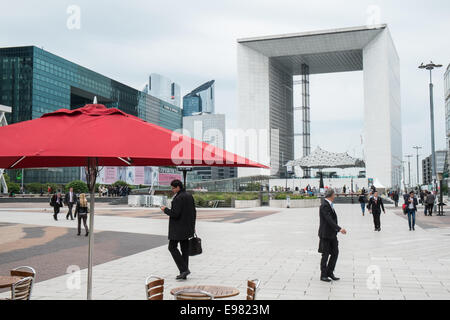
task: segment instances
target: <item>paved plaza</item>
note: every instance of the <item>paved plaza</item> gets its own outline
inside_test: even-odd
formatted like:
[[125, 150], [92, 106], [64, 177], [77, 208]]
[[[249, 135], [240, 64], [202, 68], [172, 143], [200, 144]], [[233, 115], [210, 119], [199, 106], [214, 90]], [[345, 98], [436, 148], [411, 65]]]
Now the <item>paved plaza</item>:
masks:
[[[198, 209], [197, 231], [203, 242], [204, 254], [190, 258], [191, 274], [186, 281], [176, 281], [177, 269], [167, 249], [168, 219], [154, 209], [98, 204], [98, 214], [95, 219], [95, 265], [93, 269], [93, 299], [145, 299], [144, 280], [149, 274], [157, 275], [166, 279], [165, 299], [172, 299], [169, 290], [176, 286], [196, 284], [216, 284], [237, 287], [241, 294], [233, 299], [245, 299], [247, 279], [261, 279], [261, 286], [256, 299], [336, 300], [341, 299], [416, 299], [450, 299], [450, 224], [447, 217], [423, 217], [423, 210], [419, 209], [418, 225], [415, 232], [410, 232], [407, 221], [399, 208], [388, 205], [386, 214], [381, 216], [382, 232], [374, 232], [371, 214], [362, 217], [359, 204], [335, 205], [340, 225], [348, 230], [347, 236], [339, 235], [340, 254], [335, 273], [342, 280], [330, 283], [319, 282], [320, 275], [317, 231], [319, 226], [318, 209], [275, 209], [271, 208], [235, 209]], [[65, 219], [65, 207], [57, 222], [53, 220], [51, 210], [43, 204], [0, 204], [0, 274], [7, 274], [13, 266], [31, 265], [37, 268], [37, 281], [33, 290], [33, 299], [85, 299], [87, 274], [87, 237], [76, 237], [76, 222]], [[82, 270], [78, 273], [65, 273], [74, 270], [74, 264]], [[0, 297], [6, 297], [10, 293], [2, 292]]]

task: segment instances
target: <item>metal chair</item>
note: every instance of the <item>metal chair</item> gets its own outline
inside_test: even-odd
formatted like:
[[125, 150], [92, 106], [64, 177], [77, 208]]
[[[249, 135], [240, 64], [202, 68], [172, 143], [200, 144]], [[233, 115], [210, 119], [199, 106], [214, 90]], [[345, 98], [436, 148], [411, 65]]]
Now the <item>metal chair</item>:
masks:
[[18, 281], [12, 285], [11, 294], [11, 300], [30, 300], [31, 296], [31, 291], [33, 282], [33, 278], [31, 277], [27, 277]]
[[[151, 275], [146, 278], [145, 283], [146, 299], [149, 300], [163, 300], [164, 286], [164, 279], [157, 276]], [[152, 281], [151, 280], [151, 279], [157, 279]]]
[[35, 269], [29, 266], [20, 266], [11, 270], [10, 273], [11, 276], [27, 277], [31, 277], [32, 279], [31, 287], [30, 291], [30, 295], [31, 297], [31, 292], [33, 288], [35, 280], [36, 274], [36, 273]]
[[[206, 291], [195, 289], [184, 289], [174, 293], [174, 299], [177, 300], [213, 300], [214, 296], [210, 293]], [[195, 296], [194, 296], [190, 294], [195, 294]]]
[[260, 280], [256, 279], [252, 280], [248, 280], [247, 285], [247, 299], [245, 300], [255, 300], [256, 298], [256, 293], [260, 285]]

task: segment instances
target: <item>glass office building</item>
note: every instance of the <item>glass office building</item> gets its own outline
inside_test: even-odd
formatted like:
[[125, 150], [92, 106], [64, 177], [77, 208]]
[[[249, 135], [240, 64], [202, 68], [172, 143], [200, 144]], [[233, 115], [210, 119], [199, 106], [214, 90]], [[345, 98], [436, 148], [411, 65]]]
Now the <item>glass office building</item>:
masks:
[[200, 86], [192, 91], [190, 93], [183, 97], [183, 116], [191, 116], [197, 113], [209, 113], [213, 114], [215, 111], [215, 79], [205, 83]]
[[[62, 108], [75, 109], [92, 102], [96, 95], [98, 103], [114, 107], [147, 121], [172, 130], [180, 129], [182, 125], [182, 113], [180, 108], [167, 102], [114, 80], [34, 46], [22, 47], [0, 48], [0, 104], [12, 107], [12, 112], [6, 116], [9, 124], [34, 119], [39, 117], [46, 113], [52, 112]], [[80, 170], [76, 168], [60, 168], [54, 169], [25, 170], [25, 183], [35, 182], [48, 183], [64, 183], [80, 178]]]

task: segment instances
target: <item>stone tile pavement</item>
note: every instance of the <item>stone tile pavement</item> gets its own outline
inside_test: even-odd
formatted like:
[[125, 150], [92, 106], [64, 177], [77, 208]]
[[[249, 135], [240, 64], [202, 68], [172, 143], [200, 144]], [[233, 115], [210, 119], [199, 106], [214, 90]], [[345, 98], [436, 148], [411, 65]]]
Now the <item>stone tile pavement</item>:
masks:
[[[387, 214], [381, 216], [382, 232], [374, 232], [371, 215], [361, 216], [359, 204], [351, 205], [336, 205], [340, 225], [348, 230], [347, 236], [339, 236], [340, 254], [335, 273], [342, 280], [326, 284], [319, 281], [319, 267], [320, 255], [317, 251], [318, 209], [282, 209], [279, 213], [270, 215], [240, 224], [197, 221], [197, 231], [203, 242], [204, 254], [190, 259], [191, 274], [186, 281], [178, 282], [173, 279], [178, 273], [166, 246], [159, 247], [95, 266], [93, 270], [93, 299], [145, 299], [144, 282], [147, 275], [154, 274], [166, 278], [165, 299], [173, 299], [169, 293], [171, 288], [182, 285], [201, 284], [221, 284], [237, 287], [242, 293], [232, 299], [245, 299], [246, 279], [261, 279], [261, 285], [257, 299], [333, 300], [346, 299], [362, 300], [373, 299], [399, 300], [450, 299], [450, 235], [450, 226], [443, 226], [438, 229], [416, 227], [416, 232], [410, 232], [406, 220], [395, 213], [395, 209], [388, 206]], [[87, 270], [83, 269], [79, 274], [71, 274], [36, 283], [33, 294], [33, 299], [85, 299]], [[163, 235], [167, 233], [167, 220], [106, 216], [96, 216], [95, 230], [116, 231]], [[51, 220], [35, 213], [18, 210], [12, 213], [1, 208], [0, 213], [0, 222], [27, 223], [37, 225], [56, 225], [70, 227], [70, 223], [62, 220], [57, 223]]]

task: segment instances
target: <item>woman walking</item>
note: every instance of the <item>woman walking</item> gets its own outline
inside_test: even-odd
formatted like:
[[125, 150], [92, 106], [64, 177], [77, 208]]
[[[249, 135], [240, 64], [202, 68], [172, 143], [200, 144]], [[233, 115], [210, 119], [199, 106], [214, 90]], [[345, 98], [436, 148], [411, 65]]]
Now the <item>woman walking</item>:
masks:
[[78, 231], [77, 236], [80, 236], [81, 230], [81, 220], [83, 220], [84, 227], [86, 232], [85, 236], [88, 236], [89, 232], [87, 224], [88, 204], [88, 202], [84, 193], [80, 194], [79, 199], [78, 199], [75, 211], [75, 215], [78, 219]]
[[365, 196], [365, 191], [363, 190], [360, 195], [358, 199], [358, 200], [360, 203], [363, 217], [365, 214], [365, 208], [367, 201], [366, 194]]

